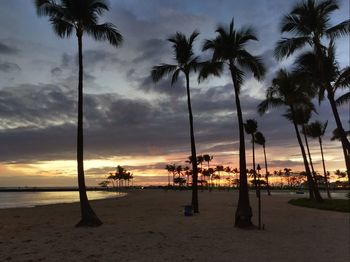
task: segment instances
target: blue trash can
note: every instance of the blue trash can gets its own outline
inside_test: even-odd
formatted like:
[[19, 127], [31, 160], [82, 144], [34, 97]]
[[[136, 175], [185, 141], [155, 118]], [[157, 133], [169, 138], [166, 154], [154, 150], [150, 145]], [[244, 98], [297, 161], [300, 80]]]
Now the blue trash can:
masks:
[[184, 207], [184, 215], [187, 216], [193, 216], [193, 207], [191, 205], [187, 205], [185, 206]]

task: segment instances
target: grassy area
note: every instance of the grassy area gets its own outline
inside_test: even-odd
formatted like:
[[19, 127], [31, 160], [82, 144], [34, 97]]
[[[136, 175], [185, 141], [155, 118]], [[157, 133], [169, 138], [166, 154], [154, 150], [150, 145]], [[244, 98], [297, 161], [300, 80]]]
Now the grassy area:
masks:
[[350, 200], [348, 199], [326, 199], [321, 203], [304, 198], [299, 198], [301, 199], [293, 199], [288, 202], [289, 203], [293, 205], [301, 206], [305, 207], [312, 208], [327, 210], [342, 212], [350, 212]]

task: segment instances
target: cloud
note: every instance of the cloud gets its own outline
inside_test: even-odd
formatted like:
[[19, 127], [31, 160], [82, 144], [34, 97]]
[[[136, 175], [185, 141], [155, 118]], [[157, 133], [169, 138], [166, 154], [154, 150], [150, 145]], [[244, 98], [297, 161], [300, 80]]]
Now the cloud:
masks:
[[0, 42], [0, 54], [8, 54], [6, 55], [16, 54], [20, 51], [19, 50], [13, 47], [12, 47]]
[[0, 71], [6, 73], [13, 73], [20, 72], [21, 70], [20, 66], [14, 63], [8, 62], [1, 62], [0, 60]]

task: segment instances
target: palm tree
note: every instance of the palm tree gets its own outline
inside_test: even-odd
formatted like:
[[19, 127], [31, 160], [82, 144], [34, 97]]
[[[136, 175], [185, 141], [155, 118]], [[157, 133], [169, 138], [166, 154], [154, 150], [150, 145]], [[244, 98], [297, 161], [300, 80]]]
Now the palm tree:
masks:
[[258, 198], [258, 190], [256, 178], [256, 174], [255, 159], [255, 143], [254, 136], [257, 131], [257, 121], [254, 119], [248, 119], [244, 125], [245, 132], [252, 137], [251, 142], [252, 142], [253, 164], [253, 176], [256, 193], [256, 194]]
[[213, 156], [208, 155], [210, 154], [207, 154], [203, 155], [203, 160], [208, 163], [207, 164], [208, 170], [210, 167], [210, 162], [213, 160]]
[[83, 139], [83, 65], [82, 44], [83, 34], [85, 33], [91, 36], [96, 40], [101, 41], [107, 41], [113, 46], [118, 47], [122, 41], [122, 37], [114, 25], [110, 23], [98, 24], [98, 18], [103, 12], [109, 10], [105, 0], [87, 0], [83, 1], [69, 0], [61, 0], [59, 4], [54, 0], [36, 0], [35, 3], [38, 16], [49, 16], [49, 20], [53, 27], [54, 32], [60, 37], [70, 37], [75, 30], [78, 41], [79, 72], [78, 95], [78, 117], [77, 140], [77, 158], [78, 180], [81, 211], [81, 220], [76, 226], [100, 226], [102, 223], [93, 210], [90, 205], [87, 198], [84, 174]]
[[293, 115], [290, 110], [291, 109], [288, 109], [286, 114], [282, 115], [285, 116], [288, 120], [292, 121], [290, 122], [295, 121], [296, 124], [301, 126], [301, 132], [304, 136], [305, 144], [309, 159], [311, 168], [312, 174], [315, 180], [315, 184], [317, 182], [316, 178], [316, 174], [314, 168], [311, 155], [308, 141], [306, 131], [306, 126], [309, 121], [311, 117], [311, 114], [313, 107], [312, 103], [311, 105], [306, 107], [304, 106], [299, 106], [295, 107], [294, 117]]
[[[333, 85], [335, 90], [339, 88], [345, 88], [343, 87], [349, 88], [350, 84], [350, 66], [348, 66], [341, 70], [338, 77]], [[339, 106], [350, 101], [350, 91], [348, 91], [336, 99], [336, 103], [338, 107]]]
[[313, 47], [315, 59], [314, 69], [318, 71], [317, 78], [319, 85], [319, 96], [322, 100], [326, 89], [328, 99], [331, 106], [335, 121], [341, 137], [341, 141], [343, 149], [346, 167], [350, 178], [350, 143], [343, 128], [336, 105], [332, 83], [334, 80], [329, 73], [330, 71], [325, 58], [330, 55], [328, 50], [322, 44], [322, 40], [325, 38], [331, 39], [331, 43], [336, 38], [342, 36], [349, 35], [350, 31], [350, 19], [342, 22], [332, 27], [329, 22], [331, 13], [340, 8], [336, 0], [324, 0], [320, 1], [310, 0], [305, 0], [296, 4], [290, 13], [283, 18], [281, 25], [281, 33], [287, 32], [294, 33], [296, 37], [284, 38], [278, 42], [275, 51], [276, 58], [281, 58], [290, 56], [297, 50], [309, 45]]
[[168, 166], [167, 164], [165, 168], [168, 172], [168, 184], [170, 187], [170, 173], [171, 173], [173, 177], [172, 182], [173, 180], [173, 186], [174, 184], [175, 172], [176, 168], [175, 164], [168, 164]]
[[196, 72], [200, 65], [198, 56], [195, 56], [193, 50], [193, 43], [199, 34], [197, 31], [194, 31], [188, 39], [184, 34], [178, 32], [167, 40], [173, 44], [173, 48], [175, 59], [178, 64], [172, 65], [168, 64], [164, 64], [152, 67], [151, 75], [154, 82], [157, 82], [163, 78], [164, 76], [172, 74], [172, 79], [171, 84], [173, 84], [177, 81], [178, 77], [181, 72], [185, 75], [186, 82], [187, 98], [188, 111], [189, 115], [190, 129], [191, 153], [192, 161], [193, 178], [192, 179], [192, 205], [195, 213], [199, 213], [198, 200], [198, 171], [196, 157], [196, 151], [192, 112], [190, 90], [190, 80], [189, 76], [191, 72]]
[[330, 194], [328, 181], [326, 168], [324, 158], [322, 142], [322, 137], [324, 136], [328, 123], [328, 121], [324, 122], [326, 123], [321, 123], [320, 121], [316, 121], [311, 123], [306, 127], [306, 134], [310, 137], [314, 138], [318, 138], [320, 147], [322, 162], [326, 187], [327, 194], [328, 198], [331, 198], [331, 194]]
[[301, 151], [308, 182], [309, 191], [311, 200], [312, 198], [320, 202], [323, 201], [314, 183], [309, 166], [304, 147], [301, 138], [299, 130], [296, 122], [295, 111], [297, 106], [307, 106], [312, 107], [312, 102], [311, 104], [310, 99], [314, 94], [314, 90], [309, 87], [308, 83], [303, 82], [298, 75], [289, 73], [284, 70], [280, 70], [277, 75], [272, 82], [272, 86], [267, 89], [266, 94], [266, 99], [258, 105], [258, 113], [263, 114], [271, 107], [287, 106], [290, 111], [292, 115], [291, 119], [296, 133], [297, 138]]
[[264, 135], [260, 132], [256, 132], [254, 136], [254, 142], [262, 146], [263, 148], [264, 157], [266, 173], [265, 175], [267, 191], [269, 196], [271, 195], [269, 184], [269, 175], [267, 162], [266, 153], [266, 141]]
[[197, 164], [200, 164], [200, 170], [199, 168], [198, 172], [201, 173], [201, 179], [203, 182], [203, 170], [202, 166], [204, 161], [203, 155], [199, 155], [198, 157], [197, 155]]
[[219, 183], [218, 184], [220, 190], [221, 178], [221, 174], [220, 172], [224, 171], [224, 167], [221, 165], [217, 165], [215, 169], [216, 172], [218, 172], [218, 174], [217, 178], [219, 179]]
[[201, 70], [199, 80], [207, 78], [209, 75], [220, 76], [222, 73], [225, 65], [227, 66], [231, 75], [235, 97], [236, 110], [238, 120], [240, 144], [239, 148], [240, 162], [240, 175], [239, 198], [235, 216], [235, 226], [240, 227], [250, 227], [252, 224], [251, 220], [252, 212], [249, 201], [248, 186], [246, 168], [245, 143], [244, 138], [244, 130], [241, 103], [239, 97], [240, 89], [244, 81], [245, 70], [251, 71], [256, 79], [260, 80], [266, 71], [260, 57], [254, 56], [247, 51], [246, 47], [249, 42], [258, 40], [252, 27], [245, 27], [238, 30], [234, 28], [233, 18], [228, 28], [220, 26], [216, 29], [217, 37], [211, 40], [206, 40], [202, 49], [203, 51], [210, 50], [213, 52], [211, 62]]

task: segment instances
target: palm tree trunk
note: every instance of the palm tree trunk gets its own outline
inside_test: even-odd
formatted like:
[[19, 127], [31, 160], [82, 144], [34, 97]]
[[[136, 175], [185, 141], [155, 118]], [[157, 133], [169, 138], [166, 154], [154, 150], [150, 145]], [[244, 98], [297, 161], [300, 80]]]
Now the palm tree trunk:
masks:
[[246, 166], [245, 146], [244, 135], [244, 130], [242, 112], [240, 103], [238, 85], [235, 79], [233, 68], [233, 61], [230, 61], [230, 69], [235, 95], [236, 108], [238, 120], [239, 128], [240, 145], [239, 149], [240, 161], [240, 165], [239, 167], [240, 173], [239, 196], [238, 203], [235, 215], [235, 226], [237, 227], [244, 228], [252, 226], [251, 218], [252, 216], [252, 210], [250, 205], [247, 179]]
[[[323, 201], [319, 192], [315, 187], [314, 183], [310, 170], [305, 151], [301, 138], [298, 127], [294, 120], [293, 119], [293, 123], [295, 130], [297, 138], [301, 151], [304, 163], [306, 175], [307, 176], [308, 186], [310, 197], [310, 199], [315, 200], [319, 202], [321, 202]], [[294, 109], [291, 105], [292, 118], [294, 119], [295, 117]]]
[[326, 169], [325, 164], [323, 150], [322, 141], [321, 137], [319, 137], [319, 141], [321, 153], [323, 169], [324, 172], [324, 176], [326, 188], [327, 195], [330, 200], [331, 198], [331, 194], [330, 194], [328, 181]]
[[256, 171], [255, 156], [255, 147], [254, 134], [252, 134], [252, 144], [253, 160], [253, 174], [255, 189], [257, 198], [258, 196], [258, 187], [256, 177]]
[[314, 169], [314, 168], [311, 155], [309, 147], [308, 140], [306, 134], [306, 132], [305, 125], [302, 125], [303, 132], [305, 141], [305, 144], [306, 146], [309, 159], [312, 173], [312, 176], [314, 180], [314, 185], [317, 190], [318, 188], [318, 184], [317, 175]]
[[267, 186], [267, 192], [270, 197], [271, 195], [268, 179], [269, 177], [267, 162], [266, 154], [265, 145], [263, 144], [264, 159], [265, 163], [266, 175], [265, 175]]
[[328, 99], [330, 103], [338, 130], [340, 135], [345, 161], [347, 172], [349, 186], [350, 184], [350, 143], [346, 136], [345, 132], [340, 119], [336, 104], [334, 99], [334, 95], [330, 83], [327, 87]]
[[192, 179], [192, 208], [193, 206], [194, 213], [199, 213], [198, 198], [198, 174], [196, 151], [194, 132], [193, 122], [193, 118], [191, 104], [190, 91], [189, 80], [189, 76], [187, 72], [186, 75], [186, 81], [187, 97], [188, 109], [189, 113], [190, 131], [191, 146], [192, 168], [193, 172]]
[[317, 182], [316, 175], [315, 173], [313, 164], [310, 151], [308, 141], [306, 134], [306, 132], [305, 125], [302, 125], [302, 128], [304, 136], [305, 143], [309, 159], [312, 173], [314, 177], [315, 183]]
[[84, 168], [83, 161], [84, 163], [83, 150], [83, 68], [82, 45], [82, 32], [81, 30], [77, 32], [78, 41], [79, 57], [79, 73], [78, 96], [78, 116], [77, 139], [77, 159], [78, 181], [79, 192], [81, 211], [81, 218], [80, 222], [76, 225], [77, 227], [84, 226], [98, 226], [102, 224], [102, 223], [93, 210], [90, 205], [87, 197], [86, 190], [84, 172]]

